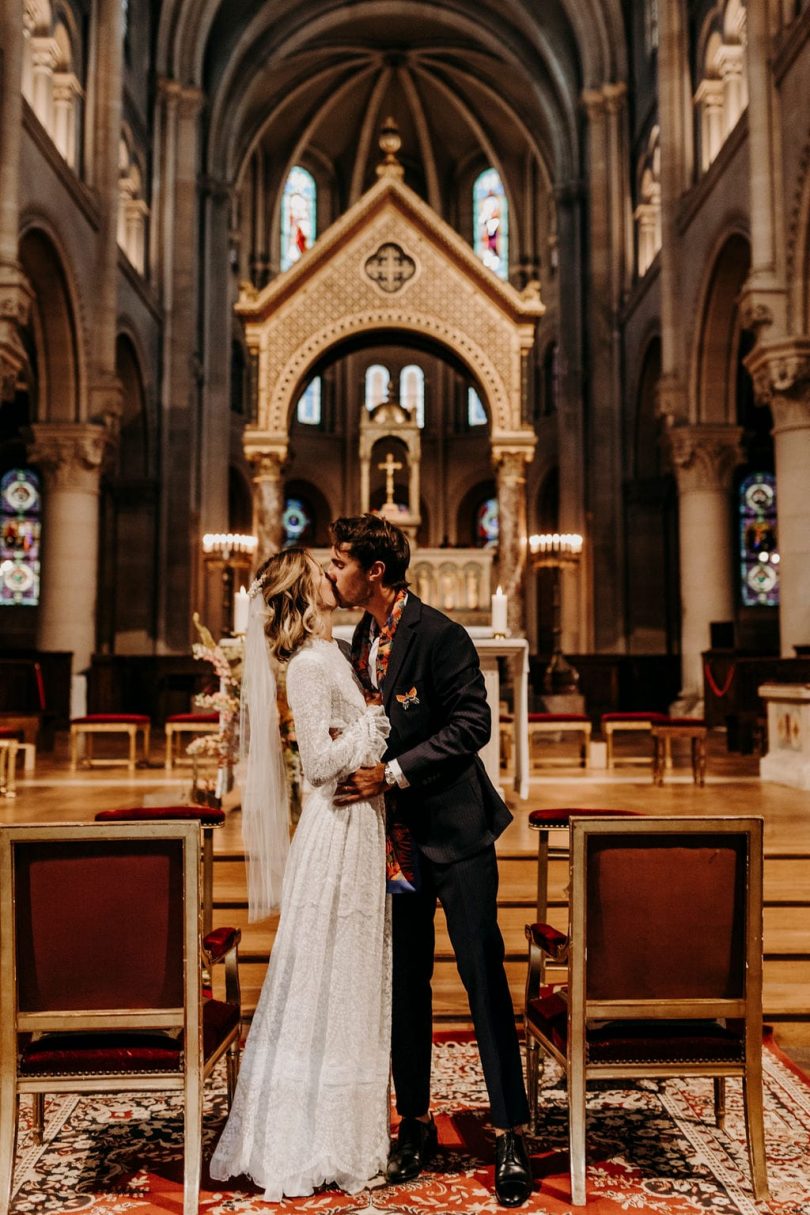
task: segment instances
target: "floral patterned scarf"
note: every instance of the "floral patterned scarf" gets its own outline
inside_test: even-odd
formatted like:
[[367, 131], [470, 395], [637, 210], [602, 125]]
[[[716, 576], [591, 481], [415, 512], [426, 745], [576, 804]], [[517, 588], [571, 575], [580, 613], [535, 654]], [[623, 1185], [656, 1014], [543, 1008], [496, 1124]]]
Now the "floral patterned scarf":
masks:
[[[397, 816], [397, 789], [390, 789], [385, 793], [386, 817], [386, 888], [388, 893], [402, 893], [415, 892], [419, 885], [417, 850], [410, 830]], [[375, 669], [377, 687], [381, 692], [388, 667], [394, 638], [406, 602], [407, 591], [403, 588], [397, 594], [384, 626], [379, 630]], [[352, 647], [352, 662], [361, 682], [369, 691], [376, 691], [371, 679], [369, 669], [373, 621], [369, 620], [368, 627], [364, 628]]]
[[[381, 692], [390, 659], [394, 636], [404, 609], [408, 591], [404, 587], [397, 594], [385, 624], [379, 631], [379, 640], [376, 657], [377, 687]], [[353, 644], [352, 651], [352, 662], [361, 682], [368, 690], [375, 691], [369, 672], [369, 657], [373, 639], [372, 635], [373, 619], [370, 618], [368, 624]]]

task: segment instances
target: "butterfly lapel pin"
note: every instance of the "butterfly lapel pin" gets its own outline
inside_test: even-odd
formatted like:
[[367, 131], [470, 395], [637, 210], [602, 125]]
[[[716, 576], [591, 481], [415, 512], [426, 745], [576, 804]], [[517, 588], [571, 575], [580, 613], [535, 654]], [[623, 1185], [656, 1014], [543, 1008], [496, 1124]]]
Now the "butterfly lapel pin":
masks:
[[414, 685], [407, 693], [397, 693], [396, 698], [397, 702], [402, 705], [403, 709], [406, 710], [412, 705], [417, 705], [420, 703], [417, 695], [417, 691]]

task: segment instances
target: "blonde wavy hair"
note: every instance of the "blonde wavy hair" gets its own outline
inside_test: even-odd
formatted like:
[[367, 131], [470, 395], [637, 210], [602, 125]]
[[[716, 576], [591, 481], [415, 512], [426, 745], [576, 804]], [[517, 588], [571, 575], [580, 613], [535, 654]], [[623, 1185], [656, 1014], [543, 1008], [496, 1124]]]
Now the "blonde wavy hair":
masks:
[[290, 547], [279, 552], [267, 560], [257, 571], [257, 579], [267, 612], [265, 631], [271, 653], [280, 662], [287, 662], [306, 640], [317, 632], [320, 624], [320, 614], [317, 607], [318, 593], [314, 577], [310, 554], [303, 547]]

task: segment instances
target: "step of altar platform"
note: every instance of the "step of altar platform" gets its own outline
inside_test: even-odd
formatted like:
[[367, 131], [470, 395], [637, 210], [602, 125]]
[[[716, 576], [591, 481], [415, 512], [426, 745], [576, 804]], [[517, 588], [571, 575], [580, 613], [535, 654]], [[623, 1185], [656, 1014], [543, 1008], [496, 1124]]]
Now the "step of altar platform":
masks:
[[[764, 952], [764, 1011], [766, 1020], [773, 1023], [784, 1040], [807, 1040], [810, 1032], [810, 868], [804, 854], [776, 853], [765, 856]], [[232, 924], [241, 928], [240, 965], [244, 1009], [248, 1018], [254, 1010], [265, 974], [278, 922], [277, 915], [255, 924], [248, 923], [244, 856], [238, 853], [221, 853], [215, 857], [214, 884], [214, 924]], [[500, 853], [499, 919], [506, 950], [506, 970], [517, 1015], [521, 1013], [526, 969], [525, 925], [535, 919], [537, 857], [524, 852]], [[436, 1023], [459, 1025], [470, 1021], [466, 996], [456, 968], [443, 913], [439, 907], [436, 920], [436, 960], [433, 985]], [[566, 860], [551, 859], [549, 877], [549, 923], [566, 931], [568, 868]]]

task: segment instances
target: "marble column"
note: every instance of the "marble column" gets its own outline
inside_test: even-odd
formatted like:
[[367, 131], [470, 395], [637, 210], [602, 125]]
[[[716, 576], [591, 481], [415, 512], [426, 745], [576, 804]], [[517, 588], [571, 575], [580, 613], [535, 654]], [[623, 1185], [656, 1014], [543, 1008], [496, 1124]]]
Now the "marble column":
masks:
[[42, 546], [42, 578], [37, 645], [40, 650], [72, 651], [74, 675], [88, 667], [95, 648], [99, 526], [99, 492], [101, 467], [110, 434], [103, 426], [81, 423], [43, 423], [33, 425], [34, 444], [28, 456], [44, 475]]
[[253, 467], [253, 532], [258, 538], [255, 561], [257, 566], [281, 548], [283, 540], [284, 487], [282, 474], [286, 451], [280, 449], [274, 450], [255, 450], [246, 452]]
[[204, 372], [199, 356], [198, 303], [200, 265], [198, 176], [199, 158], [199, 119], [203, 98], [201, 91], [166, 79], [159, 81], [156, 145], [157, 171], [162, 186], [154, 220], [154, 239], [150, 244], [154, 276], [159, 287], [163, 313], [163, 362], [161, 388], [161, 448], [166, 475], [162, 479], [159, 541], [161, 576], [158, 601], [158, 634], [165, 649], [185, 651], [190, 640], [192, 615], [201, 593], [202, 565], [200, 547], [201, 446], [200, 419]]
[[745, 360], [752, 375], [757, 401], [770, 406], [773, 418], [777, 504], [777, 531], [780, 560], [780, 643], [782, 656], [794, 657], [794, 645], [810, 643], [810, 496], [807, 482], [810, 465], [810, 338], [804, 337], [758, 344]]
[[734, 470], [743, 458], [740, 428], [722, 425], [700, 424], [674, 427], [669, 433], [679, 495], [682, 685], [681, 700], [702, 700], [703, 678], [701, 654], [710, 646], [710, 622], [733, 620], [735, 600], [733, 581], [731, 487]]
[[624, 84], [606, 84], [597, 90], [585, 90], [582, 98], [587, 116], [588, 164], [589, 285], [587, 307], [589, 362], [588, 413], [590, 417], [588, 499], [590, 522], [587, 539], [593, 583], [600, 591], [593, 597], [594, 645], [600, 651], [614, 652], [624, 647], [624, 582], [621, 572], [624, 562], [624, 531], [621, 519], [622, 454], [621, 438], [622, 394], [620, 313], [628, 280], [630, 235], [626, 92]]
[[31, 291], [18, 263], [19, 197], [20, 156], [22, 123], [22, 73], [23, 29], [20, 5], [7, 4], [0, 7], [0, 45], [3, 49], [3, 69], [0, 73], [0, 400], [11, 398], [25, 357], [20, 338], [20, 331], [27, 322], [32, 296]]
[[498, 576], [502, 590], [508, 597], [508, 626], [513, 636], [525, 636], [526, 629], [525, 606], [525, 582], [527, 558], [527, 541], [526, 466], [533, 456], [533, 445], [515, 447], [493, 446], [493, 454], [496, 474], [499, 520]]

